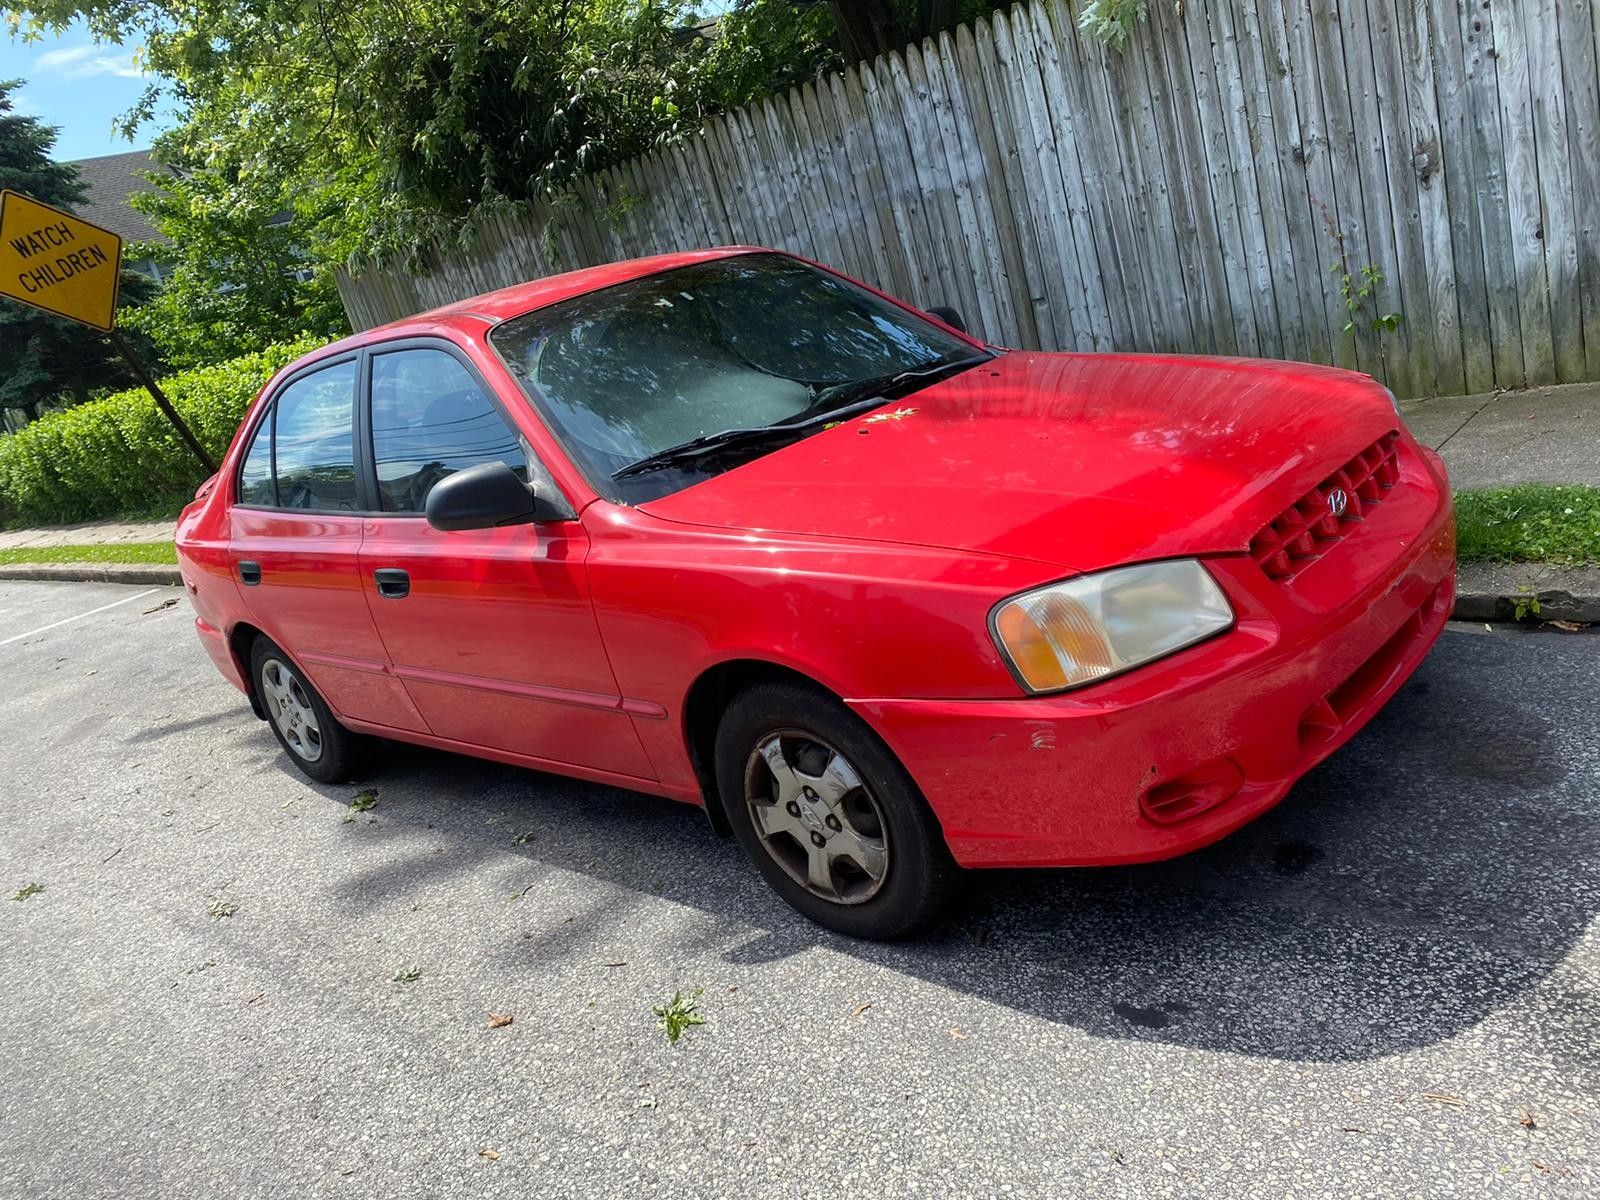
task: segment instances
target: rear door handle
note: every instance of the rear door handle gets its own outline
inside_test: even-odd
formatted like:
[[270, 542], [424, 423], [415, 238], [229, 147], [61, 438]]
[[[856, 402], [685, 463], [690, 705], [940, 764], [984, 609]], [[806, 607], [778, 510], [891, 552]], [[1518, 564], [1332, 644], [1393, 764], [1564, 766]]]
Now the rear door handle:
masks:
[[261, 569], [258, 562], [249, 560], [241, 560], [237, 565], [240, 578], [243, 583], [250, 586], [258, 585], [261, 580]]
[[397, 568], [381, 568], [374, 571], [374, 576], [379, 594], [387, 598], [405, 598], [409, 593], [410, 583], [408, 571]]

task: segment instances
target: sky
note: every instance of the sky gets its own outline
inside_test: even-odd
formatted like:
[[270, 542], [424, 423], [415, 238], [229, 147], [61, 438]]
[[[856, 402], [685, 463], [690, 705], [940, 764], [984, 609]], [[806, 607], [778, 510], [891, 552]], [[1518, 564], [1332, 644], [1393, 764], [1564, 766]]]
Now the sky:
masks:
[[23, 79], [26, 84], [11, 97], [17, 109], [60, 128], [53, 156], [58, 160], [71, 160], [147, 148], [158, 129], [147, 125], [133, 143], [112, 134], [112, 121], [134, 104], [146, 83], [133, 63], [132, 47], [96, 46], [81, 25], [76, 24], [59, 36], [47, 34], [40, 42], [29, 44], [10, 39], [0, 30], [0, 80]]

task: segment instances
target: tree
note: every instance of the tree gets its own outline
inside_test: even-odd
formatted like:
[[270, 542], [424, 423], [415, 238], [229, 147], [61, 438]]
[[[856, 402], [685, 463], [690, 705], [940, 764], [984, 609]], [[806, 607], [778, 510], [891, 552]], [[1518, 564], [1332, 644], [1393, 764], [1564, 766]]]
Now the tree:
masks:
[[575, 177], [643, 153], [668, 136], [697, 128], [710, 111], [741, 103], [839, 64], [827, 5], [749, 0], [718, 23], [738, 37], [715, 34], [688, 0], [443, 0], [422, 6], [377, 0], [251, 0], [27, 0], [8, 19], [23, 37], [82, 18], [97, 40], [135, 44], [156, 81], [123, 124], [133, 130], [165, 99], [180, 104], [181, 125], [157, 144], [162, 157], [198, 171], [214, 171], [244, 210], [262, 211], [285, 196], [295, 202], [295, 234], [319, 262], [414, 255], [442, 237], [470, 237], [478, 216], [508, 202], [559, 194]]
[[[37, 419], [43, 405], [60, 400], [74, 404], [88, 399], [96, 390], [131, 386], [135, 381], [107, 339], [93, 330], [9, 300], [0, 300], [0, 391], [0, 408], [25, 414], [26, 419]], [[0, 81], [0, 189], [15, 190], [43, 203], [70, 211], [83, 200], [86, 192], [73, 167], [49, 160], [56, 136], [54, 128], [15, 111], [11, 98], [21, 81]], [[124, 270], [121, 281], [122, 312], [150, 295], [149, 280]]]
[[210, 168], [192, 172], [149, 174], [159, 191], [136, 194], [132, 201], [170, 241], [141, 247], [139, 255], [155, 259], [163, 269], [164, 285], [154, 298], [129, 314], [127, 324], [146, 333], [172, 368], [183, 369], [228, 360], [309, 334], [331, 339], [350, 331], [330, 274], [309, 261], [298, 232], [294, 199], [273, 188], [239, 188], [237, 172]]
[[364, 0], [25, 0], [9, 21], [24, 36], [82, 19], [99, 41], [136, 43], [157, 82], [125, 121], [129, 129], [154, 112], [163, 95], [180, 103], [183, 123], [158, 145], [164, 158], [214, 175], [235, 208], [261, 213], [288, 197], [296, 210], [295, 235], [319, 262], [420, 257], [443, 238], [470, 239], [480, 217], [504, 204], [561, 194], [575, 177], [626, 160], [677, 134], [697, 129], [710, 113], [743, 104], [854, 60], [894, 49], [994, 7], [991, 0], [742, 0], [715, 22], [702, 20], [694, 0], [439, 0], [423, 5]]

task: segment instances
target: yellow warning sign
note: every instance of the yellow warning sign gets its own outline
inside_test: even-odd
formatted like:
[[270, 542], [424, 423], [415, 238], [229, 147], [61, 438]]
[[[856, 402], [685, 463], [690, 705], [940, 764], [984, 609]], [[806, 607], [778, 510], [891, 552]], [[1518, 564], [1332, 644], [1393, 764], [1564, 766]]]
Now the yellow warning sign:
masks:
[[122, 243], [118, 235], [8, 189], [0, 193], [0, 294], [107, 332], [114, 328]]

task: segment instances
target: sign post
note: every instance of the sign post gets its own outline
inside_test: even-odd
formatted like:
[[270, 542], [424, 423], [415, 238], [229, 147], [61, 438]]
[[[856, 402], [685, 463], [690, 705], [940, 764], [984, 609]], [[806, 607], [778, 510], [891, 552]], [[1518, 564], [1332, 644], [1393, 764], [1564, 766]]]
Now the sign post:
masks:
[[189, 449], [211, 474], [217, 472], [217, 465], [173, 407], [115, 325], [123, 240], [114, 233], [11, 190], [0, 191], [0, 295], [108, 333], [137, 379], [143, 385]]

